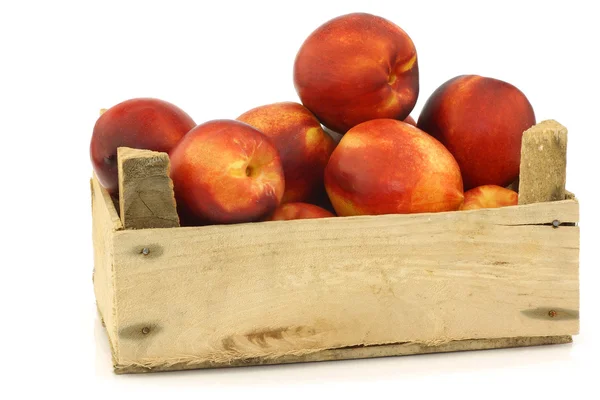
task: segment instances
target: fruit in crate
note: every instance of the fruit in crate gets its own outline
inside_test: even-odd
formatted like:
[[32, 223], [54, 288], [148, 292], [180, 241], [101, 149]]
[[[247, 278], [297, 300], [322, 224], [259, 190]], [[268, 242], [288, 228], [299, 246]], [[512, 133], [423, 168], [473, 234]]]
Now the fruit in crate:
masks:
[[313, 201], [323, 194], [323, 177], [324, 169], [335, 146], [333, 139], [323, 130], [319, 122], [312, 113], [300, 104], [291, 102], [283, 102], [257, 107], [239, 116], [238, 120], [251, 125], [269, 137], [279, 152], [284, 171], [286, 186], [282, 202], [302, 202]]
[[178, 143], [180, 139], [196, 125], [190, 116], [175, 105], [162, 100], [151, 98], [137, 98], [122, 102], [105, 111], [98, 119], [94, 127], [90, 147], [90, 155], [95, 173], [100, 183], [112, 194], [116, 194], [118, 190], [117, 163], [117, 147], [127, 147], [157, 151], [168, 152]]
[[266, 219], [270, 221], [286, 220], [307, 219], [322, 218], [335, 217], [335, 215], [328, 211], [318, 206], [306, 203], [298, 202], [288, 203], [280, 205], [275, 211], [275, 212]]
[[469, 190], [464, 193], [464, 201], [459, 210], [467, 210], [485, 208], [494, 208], [517, 205], [518, 203], [518, 195], [515, 191], [496, 185], [483, 185]]
[[417, 55], [414, 44], [406, 32], [392, 22], [377, 16], [361, 13], [355, 13], [338, 17], [325, 23], [314, 31], [305, 41], [297, 54], [294, 67], [294, 79], [295, 87], [303, 104], [316, 115], [320, 122], [332, 130], [342, 134], [359, 123], [378, 118], [391, 118], [402, 120], [407, 117], [415, 105], [419, 91]]
[[193, 219], [210, 223], [233, 223], [255, 221], [273, 212], [280, 203], [283, 196], [285, 184], [283, 170], [278, 151], [268, 138], [256, 129], [242, 122], [230, 120], [215, 120], [196, 126], [170, 151], [171, 170], [176, 200], [186, 219]]
[[459, 167], [452, 155], [441, 143], [416, 127], [400, 121], [389, 119], [377, 119], [359, 124], [346, 133], [333, 153], [325, 171], [325, 186], [336, 213], [340, 216], [378, 214], [432, 212], [457, 210], [463, 200], [463, 186]]
[[455, 157], [461, 169], [465, 190], [488, 184], [506, 186], [515, 180], [519, 174], [522, 133], [536, 123], [533, 109], [525, 95], [513, 85], [496, 79], [472, 75], [465, 75], [451, 79], [438, 88], [427, 101], [419, 117], [417, 126], [442, 142]]

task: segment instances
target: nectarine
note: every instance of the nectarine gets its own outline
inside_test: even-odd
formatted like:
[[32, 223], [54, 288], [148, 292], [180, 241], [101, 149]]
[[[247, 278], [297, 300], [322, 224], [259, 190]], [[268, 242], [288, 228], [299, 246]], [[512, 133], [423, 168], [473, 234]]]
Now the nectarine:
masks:
[[293, 203], [288, 203], [280, 205], [268, 218], [269, 221], [286, 220], [304, 219], [323, 218], [334, 217], [335, 215], [324, 209], [315, 205], [299, 202], [295, 202]]
[[282, 202], [301, 202], [314, 201], [324, 193], [323, 180], [324, 169], [335, 146], [333, 139], [323, 130], [319, 122], [310, 111], [300, 104], [291, 102], [283, 102], [263, 106], [255, 108], [241, 115], [238, 120], [246, 123], [254, 127], [270, 138], [279, 152], [285, 175], [285, 190]]
[[419, 89], [417, 55], [414, 44], [406, 32], [392, 22], [378, 16], [362, 13], [355, 13], [338, 17], [325, 23], [313, 32], [305, 41], [297, 54], [294, 67], [294, 83], [301, 101], [325, 126], [341, 134], [359, 123], [378, 118], [393, 118], [402, 120], [408, 116], [416, 102]]
[[466, 190], [478, 186], [489, 184], [506, 186], [516, 179], [519, 173], [521, 142], [522, 133], [535, 124], [535, 115], [531, 105], [523, 93], [511, 84], [496, 79], [472, 75], [464, 75], [450, 80], [438, 88], [427, 101], [420, 115], [417, 126], [442, 142], [455, 157], [461, 169]]
[[169, 152], [187, 132], [191, 130], [196, 124], [189, 115], [175, 105], [158, 99], [148, 98], [137, 98], [125, 101], [116, 105], [102, 113], [95, 124], [90, 145], [90, 154], [94, 170], [99, 181], [112, 195], [118, 191], [117, 162], [117, 147], [127, 147], [165, 152]]
[[171, 171], [176, 199], [178, 204], [188, 220], [193, 219], [215, 223], [234, 223], [255, 221], [274, 211], [282, 199], [285, 184], [282, 166], [277, 150], [267, 137], [249, 125], [234, 120], [215, 120], [199, 125], [190, 131], [170, 152]]
[[458, 165], [453, 157], [441, 143], [416, 127], [400, 121], [389, 119], [378, 119], [359, 124], [346, 133], [333, 153], [325, 171], [325, 186], [336, 213], [340, 216], [379, 214], [433, 212], [457, 210], [463, 200], [462, 180]]
[[485, 208], [494, 208], [517, 205], [518, 203], [518, 195], [515, 191], [496, 185], [483, 185], [469, 190], [464, 193], [464, 200], [459, 210], [467, 210]]

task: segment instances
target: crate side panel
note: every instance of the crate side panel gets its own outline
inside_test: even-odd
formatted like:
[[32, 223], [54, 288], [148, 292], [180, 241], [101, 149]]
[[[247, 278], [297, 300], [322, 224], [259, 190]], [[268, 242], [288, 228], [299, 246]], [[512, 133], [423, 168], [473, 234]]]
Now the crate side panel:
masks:
[[93, 277], [94, 289], [98, 310], [101, 316], [111, 342], [111, 348], [116, 349], [117, 340], [115, 296], [113, 277], [113, 241], [115, 232], [121, 225], [110, 197], [94, 177], [91, 181], [92, 197], [92, 234], [94, 250], [94, 268]]
[[546, 224], [554, 220], [576, 222], [578, 218], [577, 202], [567, 201], [489, 210], [403, 216], [385, 216], [275, 222], [194, 228], [156, 229], [117, 232], [115, 243], [116, 294], [118, 303], [119, 365], [156, 365], [183, 363], [225, 363], [251, 358], [273, 359], [284, 356], [299, 356], [334, 348], [406, 342], [436, 345], [455, 340], [510, 337], [571, 335], [578, 332], [578, 277], [579, 227], [561, 225], [557, 230]]

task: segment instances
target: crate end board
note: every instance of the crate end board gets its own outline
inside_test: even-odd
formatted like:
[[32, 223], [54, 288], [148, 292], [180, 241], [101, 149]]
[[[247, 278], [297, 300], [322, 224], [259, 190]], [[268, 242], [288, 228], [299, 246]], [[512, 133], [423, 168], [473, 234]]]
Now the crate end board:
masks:
[[184, 362], [172, 364], [167, 363], [150, 367], [140, 364], [120, 365], [113, 362], [113, 370], [115, 374], [132, 374], [214, 368], [223, 368], [253, 366], [286, 364], [364, 359], [425, 354], [513, 348], [573, 343], [572, 336], [566, 335], [562, 336], [532, 337], [524, 337], [489, 339], [459, 340], [436, 346], [429, 346], [417, 343], [405, 343], [370, 346], [360, 346], [337, 349], [329, 349], [303, 356], [284, 356], [279, 358], [263, 359], [251, 359], [241, 360], [229, 363], [194, 363]]
[[173, 184], [169, 175], [170, 169], [169, 157], [166, 153], [122, 147], [117, 149], [120, 217], [125, 229], [163, 228], [178, 227], [179, 221], [173, 189]]

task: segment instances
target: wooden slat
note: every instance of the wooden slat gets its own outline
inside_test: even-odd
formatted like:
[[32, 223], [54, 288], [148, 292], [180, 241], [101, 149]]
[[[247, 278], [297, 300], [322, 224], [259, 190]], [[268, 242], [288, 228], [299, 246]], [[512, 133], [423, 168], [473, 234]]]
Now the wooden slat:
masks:
[[116, 343], [117, 338], [116, 319], [115, 288], [113, 264], [113, 243], [114, 233], [123, 228], [110, 196], [105, 189], [101, 187], [95, 175], [91, 180], [91, 190], [93, 225], [92, 232], [94, 248], [94, 266], [93, 279], [95, 295], [98, 309], [102, 316], [111, 343]]
[[219, 364], [251, 359], [271, 360], [304, 356], [336, 348], [408, 342], [415, 345], [436, 346], [454, 341], [516, 337], [559, 336], [577, 334], [579, 301], [578, 280], [579, 227], [575, 226], [548, 226], [554, 219], [566, 223], [578, 223], [578, 204], [573, 199], [549, 203], [449, 213], [338, 218], [169, 229], [150, 229], [116, 232], [114, 257], [116, 298], [118, 306], [118, 365], [157, 366]]
[[173, 184], [169, 174], [170, 165], [167, 153], [121, 147], [117, 151], [119, 183], [119, 197], [120, 217], [125, 229], [163, 228], [174, 227], [179, 227], [179, 221], [173, 189]]
[[523, 133], [521, 155], [519, 186], [519, 204], [526, 204], [555, 201], [565, 199], [567, 140], [567, 129], [554, 120], [546, 120], [532, 127]]
[[209, 368], [219, 368], [264, 365], [297, 363], [304, 362], [332, 361], [339, 360], [423, 354], [506, 348], [572, 343], [572, 336], [553, 336], [543, 337], [525, 337], [490, 339], [481, 339], [453, 341], [440, 345], [428, 346], [415, 343], [408, 343], [371, 346], [363, 346], [347, 348], [325, 350], [302, 356], [285, 356], [273, 359], [248, 359], [227, 363], [217, 364], [213, 363], [191, 364], [184, 362], [172, 365], [163, 364], [150, 368], [139, 364], [122, 365], [116, 364], [114, 369], [116, 374], [140, 373]]

